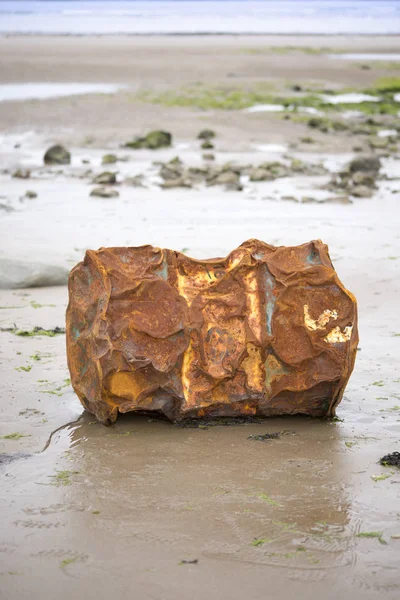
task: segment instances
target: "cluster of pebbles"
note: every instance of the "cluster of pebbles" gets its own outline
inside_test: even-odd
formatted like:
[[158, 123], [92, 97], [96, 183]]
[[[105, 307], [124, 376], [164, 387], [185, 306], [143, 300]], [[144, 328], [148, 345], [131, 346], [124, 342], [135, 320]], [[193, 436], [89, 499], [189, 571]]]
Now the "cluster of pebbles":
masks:
[[[154, 162], [153, 167], [156, 171], [156, 184], [166, 190], [176, 188], [194, 188], [202, 186], [219, 186], [226, 190], [240, 191], [251, 182], [267, 182], [282, 178], [298, 176], [326, 176], [330, 172], [321, 164], [307, 163], [289, 156], [283, 157], [281, 161], [271, 161], [258, 164], [238, 164], [230, 162], [218, 165], [214, 163], [214, 155], [203, 153], [203, 162], [197, 166], [185, 165], [178, 155], [167, 162]], [[354, 197], [367, 198], [372, 196], [377, 187], [376, 183], [381, 167], [381, 162], [378, 154], [372, 153], [368, 155], [358, 155], [338, 173], [334, 174], [329, 182], [320, 188], [334, 192], [337, 198], [345, 198]], [[91, 177], [93, 186], [89, 196], [105, 198], [119, 197], [118, 187], [119, 183], [136, 187], [146, 187], [148, 183], [145, 173], [124, 177], [121, 182], [117, 172], [107, 170], [94, 177], [90, 169], [80, 177]], [[145, 137], [123, 144], [123, 147], [153, 149], [170, 147], [172, 143], [172, 134], [159, 130], [148, 133]], [[66, 165], [71, 163], [71, 154], [63, 145], [57, 144], [47, 150], [44, 155], [44, 165]], [[201, 150], [207, 142], [207, 149], [213, 149], [216, 135], [213, 130], [206, 129], [197, 134]], [[113, 165], [122, 160], [127, 160], [114, 154], [105, 154], [102, 159], [102, 165]], [[13, 178], [29, 179], [31, 174], [29, 169], [21, 167], [14, 171]], [[35, 191], [28, 191], [26, 197], [35, 198]], [[282, 199], [298, 200], [290, 195]]]

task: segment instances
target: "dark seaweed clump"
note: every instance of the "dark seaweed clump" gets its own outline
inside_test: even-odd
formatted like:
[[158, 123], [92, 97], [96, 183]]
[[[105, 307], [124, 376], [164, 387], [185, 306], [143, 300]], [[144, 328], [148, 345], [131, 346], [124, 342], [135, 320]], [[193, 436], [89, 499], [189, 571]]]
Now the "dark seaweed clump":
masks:
[[386, 466], [394, 466], [398, 468], [400, 468], [400, 452], [393, 452], [382, 457], [379, 461], [381, 465]]

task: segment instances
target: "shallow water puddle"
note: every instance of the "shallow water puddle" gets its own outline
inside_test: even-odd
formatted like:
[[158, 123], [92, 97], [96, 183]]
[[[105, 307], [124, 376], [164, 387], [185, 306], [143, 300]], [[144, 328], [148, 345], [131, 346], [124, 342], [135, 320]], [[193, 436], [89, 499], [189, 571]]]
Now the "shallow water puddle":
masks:
[[328, 57], [333, 59], [352, 60], [377, 60], [392, 61], [396, 61], [400, 60], [400, 53], [347, 53], [342, 54], [338, 53], [339, 54], [329, 54]]
[[347, 93], [349, 94], [327, 95], [320, 95], [323, 101], [328, 104], [357, 104], [363, 102], [379, 102], [381, 98], [374, 96], [370, 95], [361, 93]]
[[58, 97], [77, 95], [98, 93], [109, 94], [114, 94], [123, 86], [116, 84], [94, 83], [96, 84], [86, 83], [44, 83], [30, 82], [32, 83], [6, 84], [0, 85], [0, 101], [20, 101], [32, 99], [46, 99]]

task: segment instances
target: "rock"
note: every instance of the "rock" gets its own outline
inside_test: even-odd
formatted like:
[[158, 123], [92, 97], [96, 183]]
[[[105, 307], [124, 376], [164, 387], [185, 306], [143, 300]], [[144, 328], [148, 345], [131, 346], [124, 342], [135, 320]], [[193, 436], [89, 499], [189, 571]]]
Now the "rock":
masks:
[[[311, 117], [308, 121], [308, 126], [311, 128], [316, 129], [322, 132], [326, 133], [329, 131], [329, 127], [326, 118], [320, 117]], [[304, 141], [306, 139], [312, 139], [310, 138], [304, 138], [300, 141]], [[311, 143], [309, 142], [304, 142], [307, 143]]]
[[183, 165], [183, 163], [179, 156], [176, 156], [170, 160], [167, 164], [174, 165]]
[[243, 187], [239, 180], [238, 182], [234, 183], [230, 183], [225, 186], [225, 189], [228, 191], [242, 191], [243, 189]]
[[299, 202], [298, 198], [294, 196], [290, 195], [285, 195], [281, 197], [281, 200], [288, 201], [290, 201]]
[[69, 151], [66, 148], [59, 144], [56, 144], [49, 148], [46, 152], [44, 156], [44, 163], [49, 165], [58, 164], [70, 164], [71, 160], [71, 156]]
[[23, 179], [27, 179], [30, 177], [31, 173], [29, 169], [25, 168], [18, 168], [12, 173], [12, 177], [15, 178]]
[[214, 185], [227, 185], [238, 184], [240, 180], [240, 176], [236, 172], [229, 170], [227, 170], [220, 173], [214, 178], [212, 180], [211, 184]]
[[149, 133], [144, 137], [138, 137], [131, 142], [127, 142], [124, 146], [132, 149], [156, 149], [164, 147], [169, 147], [172, 143], [172, 135], [168, 132], [160, 130], [156, 130]]
[[164, 189], [177, 188], [191, 188], [193, 184], [189, 180], [182, 177], [178, 177], [180, 178], [171, 179], [167, 180], [162, 183], [160, 187]]
[[209, 168], [190, 167], [187, 171], [187, 176], [193, 181], [204, 181], [209, 175]]
[[216, 134], [214, 130], [208, 129], [204, 129], [200, 131], [197, 137], [199, 138], [197, 139], [208, 140], [212, 139], [216, 137]]
[[349, 126], [345, 123], [341, 121], [332, 121], [331, 125], [332, 125], [333, 130], [338, 132], [343, 131], [347, 131], [349, 128]]
[[95, 188], [91, 191], [90, 196], [92, 196], [104, 198], [109, 198], [118, 197], [120, 193], [116, 190], [111, 188], [105, 187], [98, 187], [96, 188]]
[[251, 170], [249, 176], [250, 177], [250, 181], [257, 182], [270, 180], [275, 178], [271, 175], [270, 171], [261, 167], [256, 167], [252, 169]]
[[182, 176], [184, 169], [182, 164], [174, 164], [168, 163], [163, 165], [159, 173], [161, 177], [165, 180], [172, 180], [180, 178]]
[[358, 185], [365, 185], [369, 187], [374, 187], [375, 185], [376, 172], [364, 172], [358, 171], [353, 174], [352, 175], [352, 180], [353, 184]]
[[102, 164], [113, 164], [117, 162], [118, 160], [117, 156], [114, 154], [104, 154], [102, 158]]
[[356, 171], [365, 172], [373, 172], [378, 173], [381, 167], [381, 162], [378, 156], [374, 155], [365, 155], [354, 158], [349, 164], [348, 168], [351, 173], [358, 172]]
[[10, 213], [15, 211], [15, 209], [11, 206], [7, 204], [0, 202], [0, 211], [3, 211], [7, 213]]
[[391, 140], [387, 137], [372, 136], [368, 141], [369, 144], [371, 148], [378, 149], [386, 149], [389, 145]]
[[105, 185], [110, 184], [114, 184], [117, 182], [116, 177], [116, 173], [110, 172], [103, 172], [95, 177], [92, 182], [95, 184]]
[[67, 285], [69, 271], [65, 267], [52, 264], [47, 264], [39, 262], [34, 262], [26, 261], [10, 258], [0, 258], [0, 289], [11, 289], [35, 287], [43, 287], [63, 285]]
[[308, 196], [302, 196], [300, 201], [302, 202], [300, 203], [318, 203], [322, 201], [316, 199], [316, 198]]
[[25, 197], [31, 199], [35, 198], [37, 197], [37, 193], [35, 191], [31, 190], [27, 190], [25, 193]]
[[129, 177], [124, 180], [124, 183], [131, 186], [136, 187], [145, 187], [144, 182], [144, 176], [143, 174], [139, 174], [132, 177]]
[[371, 188], [364, 185], [357, 185], [359, 186], [355, 186], [351, 191], [351, 194], [356, 197], [363, 197], [367, 198], [372, 197], [373, 193], [375, 193], [371, 189]]
[[205, 140], [201, 145], [201, 149], [205, 150], [214, 149], [214, 147], [213, 143], [208, 140]]
[[326, 199], [325, 202], [330, 203], [352, 204], [352, 200], [346, 195], [342, 195], [338, 196], [333, 196]]
[[291, 87], [292, 91], [299, 92], [301, 92], [303, 88], [302, 87], [301, 85], [295, 84]]
[[88, 159], [82, 159], [82, 164], [90, 164], [90, 160]]
[[208, 161], [214, 161], [215, 159], [215, 155], [212, 153], [204, 153], [202, 156], [203, 160]]
[[290, 170], [291, 170], [296, 173], [304, 173], [307, 171], [307, 167], [306, 163], [305, 163], [299, 159], [293, 158], [290, 165]]

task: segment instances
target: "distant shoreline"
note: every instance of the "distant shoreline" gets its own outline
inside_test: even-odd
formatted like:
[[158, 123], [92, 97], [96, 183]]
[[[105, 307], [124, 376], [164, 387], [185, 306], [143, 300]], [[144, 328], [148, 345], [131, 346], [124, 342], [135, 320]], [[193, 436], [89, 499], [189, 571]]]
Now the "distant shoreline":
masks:
[[151, 32], [147, 33], [121, 32], [99, 33], [79, 33], [37, 32], [33, 31], [31, 32], [0, 32], [0, 38], [11, 38], [20, 37], [24, 38], [31, 37], [46, 37], [69, 38], [74, 37], [78, 38], [95, 37], [123, 37], [136, 38], [151, 37], [155, 38], [174, 37], [186, 37], [190, 38], [203, 37], [255, 37], [259, 38], [264, 37], [272, 37], [281, 38], [285, 37], [296, 38], [334, 38], [338, 37], [343, 38], [351, 38], [354, 36], [366, 38], [372, 38], [376, 37], [383, 38], [400, 38], [400, 33], [378, 33], [364, 32], [328, 33], [318, 33], [308, 32], [295, 33], [241, 32], [165, 32], [155, 33]]

